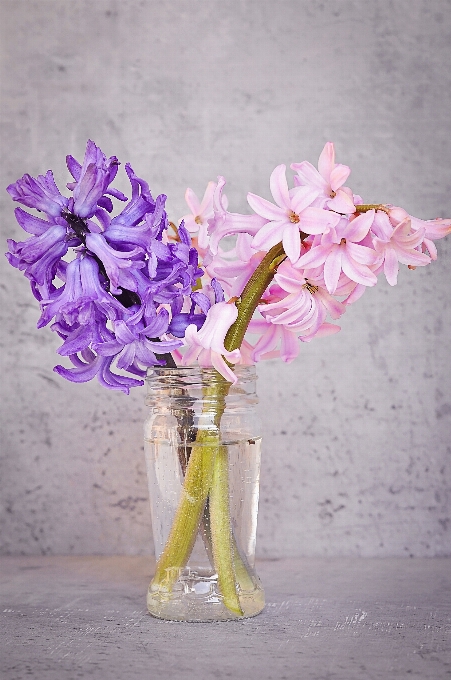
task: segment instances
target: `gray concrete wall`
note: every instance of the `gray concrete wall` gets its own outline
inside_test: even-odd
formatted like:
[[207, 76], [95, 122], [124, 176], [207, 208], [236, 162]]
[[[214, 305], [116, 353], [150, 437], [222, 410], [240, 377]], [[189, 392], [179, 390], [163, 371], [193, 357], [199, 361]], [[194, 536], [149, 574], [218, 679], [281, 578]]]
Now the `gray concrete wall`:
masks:
[[[339, 161], [352, 166], [350, 185], [368, 201], [392, 202], [423, 218], [451, 215], [451, 148], [449, 117], [451, 106], [451, 3], [447, 0], [284, 0], [174, 0], [167, 2], [148, 0], [1, 0], [2, 38], [2, 187], [26, 173], [36, 174], [52, 168], [61, 185], [66, 181], [65, 154], [81, 157], [88, 137], [147, 177], [154, 192], [168, 194], [171, 218], [183, 215], [185, 187], [201, 192], [208, 180], [225, 175], [232, 211], [246, 211], [246, 191], [269, 196], [268, 177], [274, 165], [307, 159], [315, 163], [325, 140], [335, 140]], [[293, 365], [270, 362], [259, 366], [259, 390], [265, 429], [258, 548], [260, 556], [297, 555], [442, 555], [451, 553], [451, 385], [449, 361], [451, 346], [450, 268], [451, 241], [439, 241], [439, 262], [413, 272], [404, 269], [394, 290], [382, 281], [346, 313], [340, 334], [305, 345]], [[65, 382], [52, 372], [58, 341], [48, 329], [35, 330], [38, 311], [24, 278], [1, 258], [1, 340], [2, 344], [1, 549], [2, 553], [147, 553], [152, 547], [141, 433], [145, 413], [143, 388], [128, 397], [103, 390], [97, 383], [79, 386]], [[0, 193], [2, 239], [21, 238], [9, 197]]]

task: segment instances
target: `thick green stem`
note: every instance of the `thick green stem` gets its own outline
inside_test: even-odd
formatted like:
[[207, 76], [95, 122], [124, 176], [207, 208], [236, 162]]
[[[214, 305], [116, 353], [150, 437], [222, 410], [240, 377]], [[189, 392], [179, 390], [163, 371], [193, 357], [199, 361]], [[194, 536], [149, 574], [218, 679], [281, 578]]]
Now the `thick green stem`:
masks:
[[152, 586], [169, 592], [180, 575], [180, 570], [186, 565], [192, 550], [212, 482], [214, 462], [218, 452], [220, 441], [219, 425], [225, 406], [225, 397], [230, 385], [219, 375], [218, 380], [214, 381], [212, 386], [204, 389], [204, 407], [202, 415], [203, 422], [197, 433], [196, 442], [193, 446], [186, 470], [182, 494], [166, 545], [157, 563], [155, 575], [152, 582]]
[[214, 562], [218, 575], [218, 584], [226, 607], [235, 614], [242, 616], [243, 612], [239, 600], [236, 585], [236, 578], [233, 561], [232, 540], [232, 532], [230, 519], [228, 473], [228, 456], [226, 447], [220, 446], [215, 459], [213, 469], [213, 477], [209, 500], [211, 537]]
[[[246, 558], [241, 555], [234, 534], [233, 527], [231, 527], [231, 546], [233, 561], [233, 567], [235, 574], [235, 580], [241, 591], [252, 591], [255, 587], [255, 582], [251, 574], [251, 569], [247, 562]], [[214, 564], [213, 549], [213, 541], [211, 531], [210, 509], [209, 500], [207, 500], [204, 511], [201, 523], [201, 531], [207, 553], [213, 567]]]
[[277, 266], [280, 262], [280, 257], [285, 255], [282, 243], [278, 243], [265, 256], [250, 278], [242, 293], [238, 305], [238, 317], [227, 333], [225, 339], [224, 344], [226, 351], [232, 351], [240, 347], [249, 324], [262, 295], [271, 282], [276, 272]]
[[186, 472], [182, 494], [166, 545], [157, 565], [153, 583], [163, 589], [169, 591], [179, 576], [180, 570], [185, 566], [193, 547], [200, 520], [211, 485], [214, 459], [217, 453], [219, 440], [214, 433], [210, 434], [200, 431], [195, 447], [193, 446]]

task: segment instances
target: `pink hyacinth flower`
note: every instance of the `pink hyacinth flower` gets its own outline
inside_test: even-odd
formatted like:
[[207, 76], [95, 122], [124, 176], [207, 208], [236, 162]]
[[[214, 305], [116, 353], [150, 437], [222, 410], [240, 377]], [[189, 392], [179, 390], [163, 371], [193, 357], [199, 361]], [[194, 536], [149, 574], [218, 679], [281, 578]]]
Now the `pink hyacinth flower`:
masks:
[[377, 282], [377, 277], [369, 267], [375, 264], [379, 256], [373, 249], [360, 244], [367, 235], [374, 219], [375, 210], [371, 210], [350, 221], [346, 217], [341, 218], [339, 223], [335, 228], [331, 228], [322, 235], [320, 244], [313, 247], [298, 260], [296, 267], [313, 268], [324, 265], [324, 279], [328, 292], [333, 295], [336, 291], [342, 271], [350, 279], [365, 286], [374, 286]]
[[[262, 360], [279, 357], [286, 363], [293, 361], [297, 356], [299, 352], [299, 344], [297, 334], [281, 325], [275, 325], [264, 319], [257, 319], [250, 322], [248, 329], [250, 333], [258, 333], [260, 336], [254, 347], [252, 355], [253, 361], [257, 362]], [[280, 346], [280, 349], [276, 349]]]
[[185, 333], [185, 341], [188, 348], [183, 357], [182, 364], [186, 366], [198, 362], [200, 366], [207, 367], [212, 366], [228, 381], [235, 383], [238, 379], [224, 359], [231, 363], [237, 363], [240, 359], [240, 350], [227, 351], [224, 346], [224, 342], [227, 332], [238, 316], [238, 311], [235, 305], [224, 302], [220, 302], [211, 306], [202, 328], [198, 331], [196, 326], [192, 324], [187, 327]]
[[336, 213], [311, 206], [319, 194], [318, 189], [309, 187], [299, 187], [289, 191], [286, 178], [286, 166], [282, 164], [275, 168], [271, 175], [270, 182], [270, 188], [276, 205], [252, 193], [248, 193], [248, 203], [254, 211], [268, 221], [265, 225], [260, 228], [253, 241], [252, 246], [255, 250], [269, 251], [273, 246], [282, 241], [285, 252], [292, 263], [299, 258], [301, 250], [301, 231], [308, 234], [321, 234], [329, 227], [336, 225], [340, 218]]
[[227, 236], [243, 233], [253, 236], [260, 230], [267, 220], [258, 215], [244, 215], [237, 213], [231, 213], [227, 211], [227, 202], [223, 193], [223, 189], [226, 183], [224, 177], [218, 175], [218, 182], [213, 197], [213, 204], [214, 216], [209, 222], [208, 232], [210, 236], [209, 243], [210, 254], [213, 256], [217, 254], [220, 240]]
[[325, 207], [333, 211], [344, 214], [351, 214], [355, 212], [355, 206], [352, 191], [347, 187], [343, 187], [344, 182], [348, 179], [351, 169], [347, 166], [335, 163], [335, 152], [333, 142], [327, 142], [320, 155], [318, 163], [318, 171], [312, 164], [307, 161], [292, 164], [290, 167], [298, 173], [294, 183], [316, 190], [321, 197], [321, 207]]
[[206, 268], [208, 274], [219, 281], [228, 297], [239, 297], [241, 294], [246, 284], [265, 255], [264, 251], [256, 253], [251, 247], [252, 237], [246, 233], [238, 233], [235, 247], [232, 251], [222, 252], [220, 248], [211, 262]]
[[311, 333], [316, 332], [325, 320], [327, 313], [334, 319], [338, 319], [346, 310], [345, 306], [326, 291], [322, 277], [314, 277], [313, 272], [296, 269], [286, 260], [278, 269], [274, 279], [283, 291], [288, 292], [287, 296], [259, 308], [264, 316], [270, 313], [272, 323], [281, 324], [302, 329], [308, 328]]
[[396, 285], [399, 268], [399, 263], [412, 266], [425, 266], [431, 262], [431, 258], [417, 249], [424, 241], [425, 231], [423, 226], [412, 232], [410, 216], [405, 217], [394, 229], [386, 212], [378, 211], [371, 229], [375, 235], [373, 242], [375, 250], [383, 259], [384, 273], [388, 282], [392, 286]]
[[443, 238], [451, 233], [451, 219], [438, 218], [431, 220], [422, 220], [408, 214], [403, 208], [392, 206], [389, 215], [391, 223], [395, 226], [407, 217], [410, 217], [412, 230], [424, 229], [424, 237], [422, 245], [423, 253], [426, 249], [432, 260], [437, 260], [437, 250], [434, 241]]
[[187, 230], [192, 233], [198, 232], [198, 241], [199, 247], [203, 250], [208, 247], [208, 220], [214, 217], [213, 204], [213, 195], [216, 188], [216, 182], [210, 181], [207, 186], [201, 202], [192, 189], [187, 188], [185, 194], [185, 199], [191, 212], [183, 217], [184, 224]]

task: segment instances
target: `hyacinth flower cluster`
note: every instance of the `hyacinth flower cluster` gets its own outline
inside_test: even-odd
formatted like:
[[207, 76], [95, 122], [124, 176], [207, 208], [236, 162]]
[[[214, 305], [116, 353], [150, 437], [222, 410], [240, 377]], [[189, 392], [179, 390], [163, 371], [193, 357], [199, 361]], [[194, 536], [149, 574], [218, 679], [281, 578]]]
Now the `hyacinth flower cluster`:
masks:
[[[38, 216], [18, 207], [15, 211], [17, 222], [31, 237], [22, 242], [8, 240], [9, 251], [6, 255], [11, 265], [24, 272], [41, 307], [38, 328], [49, 325], [64, 340], [57, 353], [70, 359], [72, 367], [56, 366], [54, 370], [63, 377], [75, 382], [85, 382], [95, 377], [106, 387], [128, 393], [131, 387], [142, 385], [148, 366], [174, 364], [171, 354], [181, 346], [186, 327], [191, 324], [202, 326], [211, 304], [222, 297], [222, 290], [215, 282], [204, 294], [194, 289], [202, 274], [196, 249], [192, 247], [189, 233], [181, 223], [173, 240], [168, 237], [169, 224], [165, 208], [166, 196], [152, 197], [148, 184], [137, 176], [129, 164], [124, 167], [131, 186], [131, 198], [111, 186], [118, 172], [119, 163], [116, 157], [107, 158], [94, 142], [88, 141], [82, 165], [69, 155], [65, 160], [73, 181], [67, 184], [70, 197], [59, 192], [51, 171], [34, 178], [27, 174], [6, 189], [16, 202], [40, 212]], [[114, 214], [113, 198], [123, 208]]]
[[[290, 165], [295, 174], [292, 189], [288, 185], [285, 165], [276, 166], [270, 177], [271, 202], [250, 192], [246, 197], [253, 214], [245, 215], [229, 212], [224, 194], [225, 178], [208, 184], [204, 197], [200, 202], [191, 189], [186, 191], [186, 200], [191, 212], [182, 219], [197, 245], [205, 273], [221, 285], [232, 309], [222, 303], [224, 313], [220, 320], [218, 312], [212, 307], [201, 330], [188, 326], [185, 338], [188, 349], [182, 361], [187, 364], [209, 348], [212, 354], [223, 344], [228, 362], [249, 364], [277, 357], [288, 363], [298, 355], [300, 343], [338, 332], [341, 328], [334, 322], [383, 275], [392, 286], [397, 283], [399, 264], [407, 265], [409, 269], [427, 265], [438, 257], [434, 241], [451, 233], [451, 219], [422, 220], [410, 215], [402, 208], [384, 204], [367, 204], [345, 184], [350, 174], [349, 167], [336, 163], [334, 145], [328, 142], [321, 153], [317, 168], [307, 161]], [[221, 246], [232, 237], [236, 240], [232, 249]], [[227, 380], [234, 380], [231, 371], [221, 370]]]

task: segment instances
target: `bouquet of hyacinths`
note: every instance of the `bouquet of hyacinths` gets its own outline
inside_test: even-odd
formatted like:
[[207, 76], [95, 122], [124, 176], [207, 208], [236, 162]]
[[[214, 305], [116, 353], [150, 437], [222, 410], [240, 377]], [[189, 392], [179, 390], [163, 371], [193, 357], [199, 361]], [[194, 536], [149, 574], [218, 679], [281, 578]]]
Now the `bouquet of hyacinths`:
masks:
[[[176, 225], [167, 219], [164, 194], [154, 199], [146, 182], [125, 165], [131, 188], [130, 199], [112, 186], [120, 164], [115, 156], [108, 158], [89, 140], [82, 165], [69, 155], [66, 162], [73, 179], [67, 186], [71, 196], [61, 194], [50, 171], [35, 178], [27, 174], [6, 189], [14, 200], [41, 213], [41, 217], [17, 207], [15, 212], [19, 225], [32, 236], [23, 242], [8, 241], [10, 264], [23, 271], [41, 308], [38, 328], [50, 324], [63, 341], [57, 352], [71, 361], [72, 368], [57, 365], [53, 370], [71, 382], [85, 382], [96, 376], [103, 386], [128, 393], [131, 387], [141, 385], [149, 366], [198, 366], [216, 369], [218, 377], [208, 396], [215, 405], [210, 427], [199, 430], [184, 470], [184, 491], [165, 547], [157, 565], [153, 586], [170, 592], [179, 571], [186, 564], [201, 522], [208, 526], [206, 538], [226, 608], [241, 616], [239, 593], [252, 578], [234, 542], [227, 501], [227, 464], [220, 438], [220, 423], [229, 386], [236, 381], [234, 366], [276, 357], [290, 363], [298, 354], [300, 343], [340, 331], [334, 322], [383, 274], [391, 286], [396, 284], [400, 262], [411, 269], [428, 264], [438, 256], [434, 242], [451, 232], [451, 219], [421, 220], [392, 205], [365, 203], [345, 185], [351, 169], [336, 163], [333, 144], [326, 143], [316, 168], [308, 162], [293, 163], [294, 185], [288, 188], [285, 165], [276, 166], [269, 180], [274, 203], [249, 192], [247, 199], [253, 214], [245, 215], [229, 212], [222, 177], [209, 183], [201, 202], [189, 188], [185, 197], [191, 212]], [[115, 213], [112, 199], [125, 204]]]

